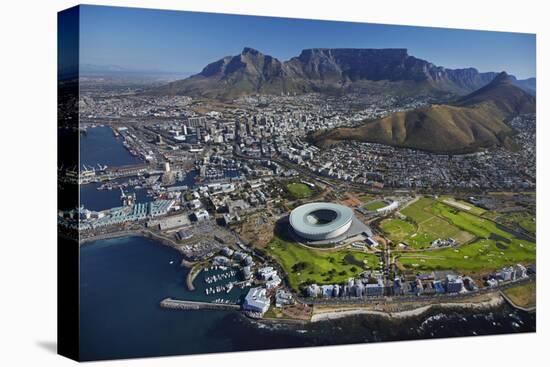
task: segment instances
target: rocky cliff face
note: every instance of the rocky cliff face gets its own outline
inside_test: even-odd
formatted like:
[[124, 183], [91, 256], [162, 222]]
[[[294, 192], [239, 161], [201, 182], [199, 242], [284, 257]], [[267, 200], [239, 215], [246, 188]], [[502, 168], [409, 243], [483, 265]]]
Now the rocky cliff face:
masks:
[[246, 94], [265, 93], [277, 94], [284, 93], [327, 92], [335, 93], [356, 92], [379, 92], [394, 95], [433, 95], [447, 93], [463, 95], [473, 91], [489, 83], [498, 73], [479, 73], [475, 68], [457, 69], [447, 69], [409, 55], [406, 49], [332, 49], [320, 48], [303, 50], [300, 55], [284, 62], [251, 48], [246, 47], [239, 55], [225, 57], [206, 66], [200, 73], [189, 78], [171, 83], [151, 92], [159, 94], [182, 94], [220, 98], [231, 98]]

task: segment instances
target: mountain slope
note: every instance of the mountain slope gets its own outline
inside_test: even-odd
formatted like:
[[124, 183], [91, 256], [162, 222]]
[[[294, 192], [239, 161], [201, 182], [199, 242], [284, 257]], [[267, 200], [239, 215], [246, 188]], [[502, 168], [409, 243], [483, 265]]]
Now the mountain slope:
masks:
[[459, 99], [452, 105], [435, 105], [393, 114], [384, 118], [366, 122], [361, 126], [354, 128], [339, 128], [314, 134], [311, 138], [315, 144], [324, 147], [347, 140], [355, 140], [407, 147], [442, 153], [464, 153], [474, 151], [481, 147], [510, 144], [509, 138], [513, 131], [506, 123], [507, 119], [519, 113], [535, 112], [535, 98], [514, 85], [511, 79], [505, 72], [497, 75], [491, 83], [468, 95]]
[[302, 51], [300, 55], [284, 62], [247, 47], [239, 55], [225, 57], [208, 65], [198, 74], [149, 91], [153, 94], [180, 94], [201, 97], [228, 99], [244, 95], [260, 93], [269, 94], [318, 92], [331, 93], [357, 92], [364, 93], [382, 93], [401, 96], [453, 94], [464, 95], [487, 84], [495, 77], [496, 73], [479, 73], [475, 68], [459, 69], [447, 69], [409, 55], [405, 49], [307, 49]]
[[536, 78], [532, 77], [533, 78], [522, 79], [524, 80], [519, 80], [514, 78], [513, 83], [528, 93], [534, 96], [536, 96]]

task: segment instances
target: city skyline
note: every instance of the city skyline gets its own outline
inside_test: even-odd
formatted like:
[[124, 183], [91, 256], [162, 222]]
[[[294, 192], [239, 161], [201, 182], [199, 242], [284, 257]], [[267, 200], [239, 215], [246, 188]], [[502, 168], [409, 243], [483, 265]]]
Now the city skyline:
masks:
[[313, 48], [406, 48], [411, 55], [447, 68], [460, 68], [473, 67], [482, 72], [503, 70], [521, 79], [536, 77], [536, 38], [534, 34], [436, 28], [297, 19], [159, 10], [93, 6], [81, 6], [80, 46], [80, 63], [104, 66], [114, 65], [129, 70], [145, 70], [180, 73], [198, 73], [204, 66], [225, 56], [239, 54], [244, 47], [251, 47], [284, 61], [298, 55], [302, 49]]

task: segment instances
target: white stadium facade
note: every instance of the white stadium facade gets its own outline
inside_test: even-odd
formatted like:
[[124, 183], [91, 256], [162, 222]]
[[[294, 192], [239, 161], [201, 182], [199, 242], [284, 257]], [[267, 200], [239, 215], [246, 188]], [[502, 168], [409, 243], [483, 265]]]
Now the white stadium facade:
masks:
[[316, 202], [302, 205], [296, 208], [291, 212], [289, 220], [292, 228], [297, 235], [302, 238], [309, 241], [323, 241], [335, 239], [343, 237], [350, 229], [354, 220], [353, 210], [340, 204]]

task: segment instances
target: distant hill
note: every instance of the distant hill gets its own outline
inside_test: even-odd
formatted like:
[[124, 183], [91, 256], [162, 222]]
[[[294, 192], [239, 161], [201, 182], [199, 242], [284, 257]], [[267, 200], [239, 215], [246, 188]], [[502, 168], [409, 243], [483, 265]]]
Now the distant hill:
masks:
[[246, 46], [239, 55], [225, 57], [206, 66], [200, 73], [149, 91], [152, 94], [185, 95], [223, 99], [228, 99], [251, 94], [268, 94], [320, 92], [329, 93], [363, 92], [405, 96], [453, 94], [462, 95], [469, 93], [487, 84], [497, 75], [493, 72], [481, 73], [474, 68], [458, 69], [447, 69], [409, 55], [406, 49], [334, 49], [320, 48], [303, 50], [300, 55], [284, 62]]
[[531, 78], [520, 80], [513, 78], [513, 83], [517, 86], [521, 88], [525, 91], [532, 95], [536, 95], [536, 78], [532, 77], [534, 78]]
[[515, 85], [513, 79], [504, 72], [499, 74], [487, 85], [459, 99], [451, 105], [434, 105], [409, 111], [395, 113], [385, 118], [368, 121], [356, 128], [340, 128], [315, 133], [310, 139], [319, 146], [325, 147], [348, 140], [353, 140], [386, 144], [396, 146], [413, 148], [442, 153], [463, 153], [475, 151], [481, 147], [501, 145], [507, 146], [511, 144], [512, 129], [506, 124], [506, 120], [517, 114], [535, 112], [535, 98]]
[[176, 80], [180, 80], [193, 74], [195, 74], [190, 72], [174, 72], [155, 70], [149, 70], [128, 68], [115, 65], [102, 65], [88, 64], [84, 63], [79, 65], [78, 73], [80, 78], [96, 79], [119, 80], [159, 81], [170, 82]]

